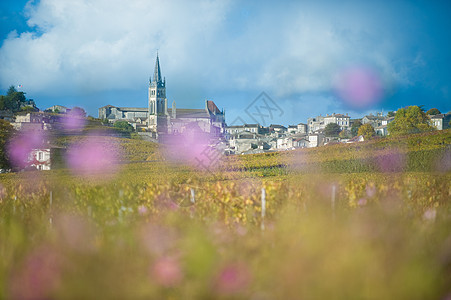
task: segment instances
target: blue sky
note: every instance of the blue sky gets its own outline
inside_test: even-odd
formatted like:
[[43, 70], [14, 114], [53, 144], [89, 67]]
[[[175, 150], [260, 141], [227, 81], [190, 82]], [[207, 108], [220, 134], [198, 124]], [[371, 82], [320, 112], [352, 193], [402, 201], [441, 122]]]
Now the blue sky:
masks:
[[[205, 99], [213, 100], [221, 108], [225, 108], [228, 123], [239, 117], [246, 122], [252, 122], [244, 111], [262, 91], [266, 92], [284, 112], [267, 122], [287, 125], [306, 121], [307, 117], [330, 113], [348, 113], [355, 118], [370, 112], [395, 110], [408, 105], [424, 105], [426, 109], [435, 107], [444, 112], [451, 111], [451, 35], [447, 32], [451, 26], [451, 5], [449, 1], [365, 1], [267, 1], [201, 0], [197, 1], [109, 0], [43, 0], [39, 1], [1, 0], [0, 5], [0, 91], [2, 95], [10, 85], [23, 85], [22, 90], [43, 109], [55, 104], [84, 107], [90, 115], [97, 116], [97, 108], [107, 105], [147, 107], [147, 82], [153, 71], [157, 48], [160, 56], [162, 75], [166, 77], [168, 102], [176, 101], [177, 107], [203, 108]], [[340, 83], [349, 71], [356, 69], [369, 71], [377, 82], [378, 92], [376, 96], [363, 104], [350, 101], [340, 91]]]

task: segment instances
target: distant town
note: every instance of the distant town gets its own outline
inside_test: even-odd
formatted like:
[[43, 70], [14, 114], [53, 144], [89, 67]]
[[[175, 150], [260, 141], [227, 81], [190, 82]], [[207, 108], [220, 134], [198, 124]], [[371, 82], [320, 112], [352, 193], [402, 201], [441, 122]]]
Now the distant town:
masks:
[[[368, 139], [390, 135], [390, 124], [396, 120], [396, 112], [380, 113], [367, 115], [361, 118], [353, 118], [347, 113], [333, 113], [310, 117], [306, 121], [291, 125], [272, 124], [268, 126], [257, 124], [239, 124], [227, 125], [224, 109], [219, 109], [213, 101], [206, 100], [201, 109], [177, 108], [174, 100], [169, 108], [166, 96], [166, 80], [162, 77], [159, 59], [157, 54], [153, 76], [149, 80], [147, 107], [121, 107], [106, 105], [98, 109], [98, 118], [86, 117], [86, 112], [80, 107], [69, 108], [61, 105], [54, 105], [42, 111], [37, 108], [35, 101], [25, 99], [24, 92], [18, 92], [12, 85], [7, 94], [0, 99], [0, 119], [10, 123], [16, 131], [58, 131], [67, 133], [75, 128], [67, 120], [75, 119], [93, 122], [101, 126], [113, 128], [118, 132], [126, 132], [130, 135], [153, 142], [163, 142], [166, 135], [183, 136], [187, 131], [195, 130], [209, 135], [211, 145], [217, 146], [223, 154], [229, 155], [238, 154], [249, 154], [317, 147], [330, 144], [363, 142]], [[417, 131], [440, 130], [450, 128], [451, 112], [442, 113], [434, 107], [426, 112], [418, 106], [411, 106], [412, 110], [406, 114], [416, 114], [415, 120], [425, 119]], [[50, 160], [56, 148], [48, 143], [32, 150], [30, 156], [31, 167], [46, 171], [51, 168]], [[415, 129], [406, 133], [416, 132], [416, 126], [406, 119], [407, 125]]]

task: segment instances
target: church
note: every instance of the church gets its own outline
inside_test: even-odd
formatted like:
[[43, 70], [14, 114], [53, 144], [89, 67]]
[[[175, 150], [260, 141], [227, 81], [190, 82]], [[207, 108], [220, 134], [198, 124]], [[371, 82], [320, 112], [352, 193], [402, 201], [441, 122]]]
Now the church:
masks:
[[148, 99], [148, 108], [118, 107], [109, 105], [99, 108], [99, 118], [106, 119], [111, 123], [121, 120], [124, 120], [132, 124], [136, 129], [151, 132], [153, 137], [157, 138], [162, 135], [169, 134], [181, 134], [190, 128], [197, 127], [212, 136], [220, 136], [224, 133], [225, 127], [225, 112], [220, 110], [212, 100], [205, 100], [205, 108], [197, 109], [176, 108], [175, 100], [172, 103], [172, 107], [168, 109], [168, 101], [166, 97], [166, 79], [162, 78], [159, 58], [157, 53], [153, 77], [149, 78]]

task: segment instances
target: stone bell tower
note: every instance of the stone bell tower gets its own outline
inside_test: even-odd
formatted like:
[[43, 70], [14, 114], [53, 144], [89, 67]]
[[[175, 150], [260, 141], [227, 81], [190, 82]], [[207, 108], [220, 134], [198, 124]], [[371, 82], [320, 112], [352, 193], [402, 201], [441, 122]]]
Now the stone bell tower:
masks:
[[148, 123], [149, 128], [152, 132], [159, 133], [167, 133], [168, 113], [167, 107], [166, 88], [165, 80], [162, 79], [161, 74], [158, 53], [157, 54], [153, 78], [149, 78], [148, 112], [149, 118]]

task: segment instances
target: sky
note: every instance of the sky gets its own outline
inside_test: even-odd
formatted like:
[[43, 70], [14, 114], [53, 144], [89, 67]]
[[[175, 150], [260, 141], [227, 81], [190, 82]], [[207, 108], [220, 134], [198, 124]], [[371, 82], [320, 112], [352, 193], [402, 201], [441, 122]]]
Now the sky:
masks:
[[[227, 123], [296, 124], [315, 116], [336, 113], [347, 113], [353, 118], [382, 111], [386, 112], [410, 105], [424, 105], [425, 109], [436, 107], [442, 112], [451, 111], [451, 33], [451, 1], [291, 1], [177, 0], [171, 1], [139, 0], [1, 0], [0, 8], [0, 93], [4, 95], [11, 84], [18, 87], [42, 109], [58, 104], [69, 107], [82, 106], [92, 116], [98, 116], [98, 108], [108, 104], [127, 107], [147, 107], [148, 80], [153, 73], [157, 51], [160, 59], [162, 74], [166, 79], [167, 95], [169, 106], [175, 101], [178, 108], [204, 108], [206, 99], [213, 100], [219, 108], [225, 110]], [[263, 112], [268, 105], [278, 110], [267, 111], [266, 118], [257, 120], [248, 112], [260, 108]], [[266, 96], [265, 105], [259, 97], [263, 91]]]

